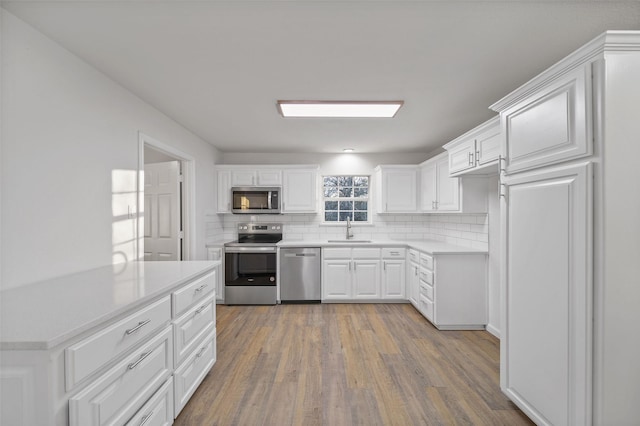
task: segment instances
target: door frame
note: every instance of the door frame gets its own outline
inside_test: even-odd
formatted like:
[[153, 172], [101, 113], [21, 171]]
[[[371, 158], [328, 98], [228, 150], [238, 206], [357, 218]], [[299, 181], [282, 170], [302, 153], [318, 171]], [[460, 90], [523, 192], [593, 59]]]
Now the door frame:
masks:
[[144, 214], [139, 213], [143, 211], [144, 201], [144, 149], [145, 145], [153, 149], [176, 159], [181, 162], [182, 184], [182, 191], [181, 200], [183, 236], [182, 243], [182, 260], [192, 260], [195, 256], [196, 251], [195, 238], [195, 158], [173, 147], [159, 141], [139, 131], [138, 144], [138, 169], [136, 187], [137, 185], [137, 211], [136, 238], [138, 246], [137, 254], [139, 262], [144, 260], [144, 249], [143, 226]]

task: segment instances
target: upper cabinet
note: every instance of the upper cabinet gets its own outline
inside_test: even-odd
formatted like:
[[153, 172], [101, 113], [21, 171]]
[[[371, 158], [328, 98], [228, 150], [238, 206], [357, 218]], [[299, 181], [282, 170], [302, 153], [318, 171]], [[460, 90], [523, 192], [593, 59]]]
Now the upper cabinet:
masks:
[[312, 167], [285, 169], [282, 171], [283, 183], [282, 213], [316, 213], [318, 209], [317, 188], [318, 190], [318, 166]]
[[407, 213], [416, 212], [418, 207], [417, 198], [417, 167], [404, 165], [381, 165], [375, 168], [377, 211], [379, 213]]
[[506, 174], [530, 169], [543, 165], [549, 165], [577, 158], [592, 155], [592, 131], [589, 118], [592, 110], [591, 67], [579, 67], [553, 82], [543, 89], [530, 94], [506, 109], [500, 112], [503, 118], [502, 129], [508, 142], [505, 146]]
[[498, 172], [498, 162], [501, 150], [501, 137], [499, 115], [475, 128], [443, 146], [448, 151], [448, 162], [449, 172], [451, 176], [456, 176], [466, 174], [490, 174]]
[[461, 213], [487, 213], [487, 183], [485, 179], [471, 177], [464, 179], [450, 176], [449, 169], [449, 157], [447, 153], [443, 153], [422, 163], [420, 167], [421, 187], [421, 208], [422, 212]]
[[245, 170], [232, 170], [232, 186], [278, 186], [282, 185], [282, 174], [280, 169], [252, 170], [249, 169]]
[[318, 191], [318, 183], [317, 179], [319, 166], [315, 165], [294, 165], [262, 166], [259, 170], [250, 165], [218, 165], [217, 170], [217, 213], [231, 213], [231, 188], [239, 186], [274, 186], [281, 187], [282, 213], [316, 213], [318, 209], [317, 195]]

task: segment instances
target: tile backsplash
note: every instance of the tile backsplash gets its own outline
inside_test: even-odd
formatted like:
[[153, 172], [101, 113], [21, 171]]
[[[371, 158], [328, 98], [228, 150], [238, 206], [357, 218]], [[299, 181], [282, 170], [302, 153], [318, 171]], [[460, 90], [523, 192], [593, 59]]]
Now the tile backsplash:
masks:
[[[427, 239], [441, 241], [461, 246], [488, 250], [488, 243], [489, 223], [487, 214], [420, 214], [412, 215], [402, 214], [392, 215], [374, 215], [373, 224], [367, 225], [354, 225], [352, 229], [355, 239], [390, 240], [420, 240]], [[219, 215], [221, 221], [212, 221], [207, 228], [207, 240], [211, 242], [215, 239], [227, 241], [237, 238], [237, 222], [282, 222], [284, 226], [283, 240], [314, 240], [343, 239], [346, 231], [345, 225], [326, 225], [321, 223], [321, 215], [317, 214], [283, 215], [226, 215]]]

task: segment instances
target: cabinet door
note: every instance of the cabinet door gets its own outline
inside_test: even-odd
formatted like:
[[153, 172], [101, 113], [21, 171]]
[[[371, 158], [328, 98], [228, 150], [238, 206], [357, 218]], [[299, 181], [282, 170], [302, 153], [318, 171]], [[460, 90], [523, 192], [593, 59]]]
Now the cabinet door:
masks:
[[405, 299], [405, 260], [383, 260], [383, 271], [382, 294], [382, 298], [395, 299]]
[[351, 298], [351, 260], [325, 260], [323, 263], [323, 272], [322, 276], [323, 288], [323, 299], [347, 299]]
[[232, 173], [231, 186], [246, 186], [257, 185], [256, 180], [256, 172], [252, 170], [233, 170]]
[[575, 158], [590, 155], [592, 151], [591, 134], [592, 101], [591, 90], [591, 67], [587, 65], [570, 72], [550, 85], [501, 113], [503, 127], [506, 137], [506, 170], [507, 174], [544, 165], [549, 165]]
[[448, 151], [448, 155], [449, 169], [451, 173], [455, 173], [474, 168], [475, 166], [475, 155], [476, 147], [474, 138], [467, 141]]
[[285, 169], [283, 172], [283, 200], [282, 211], [288, 213], [317, 212], [318, 207], [317, 198], [317, 169]]
[[537, 170], [504, 179], [507, 191], [502, 203], [503, 231], [506, 239], [502, 265], [503, 331], [501, 343], [501, 389], [538, 424], [590, 424], [591, 390], [592, 318], [592, 244], [591, 191], [592, 173], [590, 163], [569, 167]]
[[217, 213], [229, 213], [231, 210], [230, 202], [231, 200], [231, 172], [227, 170], [222, 170], [217, 172]]
[[353, 298], [374, 299], [380, 298], [380, 260], [353, 260]]
[[476, 138], [476, 163], [481, 166], [494, 161], [498, 160], [501, 152], [501, 135], [499, 127], [485, 132]]
[[407, 271], [407, 290], [409, 294], [409, 301], [414, 305], [417, 309], [419, 305], [419, 267], [417, 263], [410, 262]]
[[403, 169], [399, 170], [383, 170], [382, 175], [383, 182], [382, 183], [383, 191], [381, 207], [383, 212], [411, 212], [416, 211], [417, 206], [416, 179], [416, 170], [410, 170]]
[[282, 177], [281, 170], [258, 170], [257, 175], [256, 184], [262, 186], [280, 186], [282, 183]]
[[436, 166], [435, 162], [428, 162], [421, 167], [421, 203], [422, 211], [428, 212], [436, 210], [437, 180]]
[[460, 209], [460, 203], [459, 178], [453, 178], [449, 177], [448, 161], [447, 157], [444, 157], [436, 162], [437, 176], [437, 196], [436, 207], [438, 211], [456, 211]]

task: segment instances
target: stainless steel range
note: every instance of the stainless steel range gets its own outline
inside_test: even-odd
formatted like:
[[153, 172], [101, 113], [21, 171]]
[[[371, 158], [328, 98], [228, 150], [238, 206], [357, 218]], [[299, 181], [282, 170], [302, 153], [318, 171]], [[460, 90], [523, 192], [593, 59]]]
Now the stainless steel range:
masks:
[[276, 304], [277, 295], [276, 278], [277, 263], [276, 258], [276, 245], [282, 238], [283, 225], [279, 223], [239, 223], [238, 228], [238, 240], [225, 244], [225, 303], [231, 305], [265, 305]]

